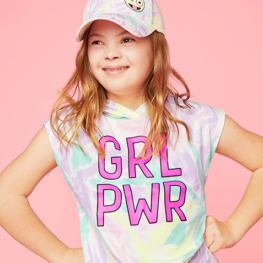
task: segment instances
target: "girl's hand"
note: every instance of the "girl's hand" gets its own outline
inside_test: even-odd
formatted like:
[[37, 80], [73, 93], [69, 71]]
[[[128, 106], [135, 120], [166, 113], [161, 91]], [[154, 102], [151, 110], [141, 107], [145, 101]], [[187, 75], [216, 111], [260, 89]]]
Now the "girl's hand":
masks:
[[207, 216], [206, 221], [206, 227], [204, 235], [205, 243], [209, 250], [213, 253], [214, 253], [223, 248], [228, 248], [232, 247], [236, 244], [241, 240], [242, 236], [239, 235], [238, 232], [233, 225], [226, 221], [227, 222], [221, 222], [211, 216]]
[[75, 249], [69, 248], [65, 254], [64, 254], [62, 259], [60, 263], [84, 263], [84, 257], [82, 248], [79, 248]]

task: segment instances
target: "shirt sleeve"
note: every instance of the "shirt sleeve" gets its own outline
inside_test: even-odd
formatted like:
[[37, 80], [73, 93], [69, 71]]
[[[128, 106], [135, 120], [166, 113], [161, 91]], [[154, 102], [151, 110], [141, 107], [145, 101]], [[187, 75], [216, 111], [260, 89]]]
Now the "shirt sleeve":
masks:
[[51, 145], [54, 156], [54, 157], [59, 168], [61, 169], [60, 160], [58, 153], [57, 155], [57, 150], [59, 142], [58, 138], [56, 137], [51, 128], [50, 121], [50, 119], [46, 119], [48, 120], [43, 121], [43, 125], [47, 133], [49, 140], [49, 141]]
[[[225, 119], [225, 114], [224, 110], [216, 108], [206, 104], [190, 100], [186, 103], [191, 106], [190, 108], [186, 107], [183, 101], [179, 96], [178, 100], [179, 106], [183, 106], [185, 108], [177, 107], [172, 96], [167, 98], [167, 102], [166, 107], [172, 115], [179, 119], [185, 123], [189, 131], [190, 137], [190, 146], [187, 139], [185, 134], [182, 138], [182, 145], [184, 146], [184, 150], [188, 152], [191, 156], [189, 160], [185, 161], [194, 162], [198, 171], [199, 177], [202, 181], [203, 187], [205, 183], [207, 178], [209, 166], [211, 162], [215, 152], [223, 130]], [[185, 132], [184, 131], [183, 127], [181, 131]]]
[[[50, 119], [48, 119], [43, 121], [43, 126], [44, 126], [48, 136], [56, 162], [58, 166], [62, 172], [68, 184], [72, 191], [73, 191], [73, 189], [71, 179], [71, 174], [72, 172], [69, 165], [68, 164], [68, 157], [71, 153], [72, 150], [71, 147], [68, 147], [68, 153], [66, 150], [61, 144], [59, 140], [54, 132], [51, 128], [50, 121]], [[66, 113], [66, 111], [62, 111], [59, 115], [60, 119], [64, 118]], [[60, 124], [60, 120], [58, 124]]]
[[224, 110], [220, 109], [212, 108], [212, 109], [215, 113], [217, 116], [218, 120], [216, 124], [215, 128], [212, 132], [211, 137], [211, 160], [215, 152], [220, 138], [222, 133], [225, 121], [225, 114]]
[[206, 104], [191, 101], [190, 104], [196, 108], [190, 110], [192, 111], [190, 124], [192, 127], [192, 137], [191, 135], [192, 143], [192, 148], [199, 152], [198, 153], [203, 173], [204, 180], [204, 184], [207, 178], [209, 166], [211, 162], [215, 152], [223, 130], [225, 119], [225, 114], [224, 110], [216, 108]]

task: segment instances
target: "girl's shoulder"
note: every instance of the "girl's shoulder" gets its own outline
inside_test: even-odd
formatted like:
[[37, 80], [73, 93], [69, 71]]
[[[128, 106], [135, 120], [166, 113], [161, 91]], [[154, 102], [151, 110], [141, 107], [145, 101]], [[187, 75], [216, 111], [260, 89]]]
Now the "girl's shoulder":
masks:
[[73, 125], [73, 120], [71, 119], [68, 120], [68, 116], [69, 116], [72, 110], [72, 107], [68, 106], [58, 111], [57, 116], [56, 118], [55, 112], [51, 117], [50, 115], [50, 118], [43, 121], [43, 125], [45, 128], [49, 137], [52, 141], [56, 141], [58, 140], [58, 136], [62, 134], [59, 132], [63, 131], [63, 134], [64, 132], [69, 139], [72, 134], [71, 128]]
[[180, 97], [178, 99], [178, 105], [174, 102], [174, 97], [168, 97], [166, 107], [169, 111], [171, 115], [178, 119], [186, 124], [190, 132], [192, 139], [196, 138], [195, 139], [203, 137], [202, 142], [209, 140], [215, 147], [217, 145], [218, 139], [221, 135], [224, 126], [225, 120], [225, 114], [224, 110], [216, 108], [207, 104], [198, 102], [193, 100], [188, 100], [187, 102], [188, 108]]
[[69, 107], [66, 107], [62, 109], [58, 110], [57, 117], [57, 118], [56, 117], [55, 114], [55, 112], [52, 116], [52, 118], [50, 115], [49, 119], [44, 120], [43, 123], [46, 125], [50, 125], [52, 121], [52, 125], [53, 123], [54, 125], [56, 118], [59, 124], [62, 124], [60, 123], [65, 122], [66, 124], [67, 115], [68, 117], [72, 110], [72, 107], [68, 106]]
[[185, 104], [181, 97], [178, 97], [178, 105], [176, 104], [173, 96], [168, 96], [166, 100], [166, 107], [170, 112], [173, 116], [181, 117], [185, 119], [185, 121], [190, 120], [198, 121], [209, 119], [210, 121], [213, 119], [224, 118], [225, 114], [224, 110], [214, 107], [210, 105], [193, 100], [188, 100]]

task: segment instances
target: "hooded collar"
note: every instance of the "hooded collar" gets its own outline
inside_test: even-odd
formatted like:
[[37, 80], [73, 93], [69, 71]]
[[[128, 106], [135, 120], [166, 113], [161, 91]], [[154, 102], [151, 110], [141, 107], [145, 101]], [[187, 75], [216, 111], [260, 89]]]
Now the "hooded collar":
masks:
[[147, 105], [146, 102], [144, 103], [138, 108], [134, 111], [130, 109], [129, 109], [122, 105], [112, 101], [108, 100], [107, 101], [106, 106], [104, 110], [103, 114], [117, 119], [133, 119], [143, 115], [149, 115], [149, 113], [147, 109]]

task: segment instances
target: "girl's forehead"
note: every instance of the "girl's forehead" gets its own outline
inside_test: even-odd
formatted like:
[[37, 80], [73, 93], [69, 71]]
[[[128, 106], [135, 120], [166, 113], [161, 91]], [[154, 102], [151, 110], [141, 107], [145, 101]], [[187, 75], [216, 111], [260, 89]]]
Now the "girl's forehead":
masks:
[[123, 32], [130, 33], [124, 29], [124, 28], [113, 22], [105, 20], [97, 20], [92, 23], [90, 31], [90, 34], [95, 33], [100, 33], [104, 32], [106, 34], [117, 33], [118, 35], [118, 32], [121, 33]]

